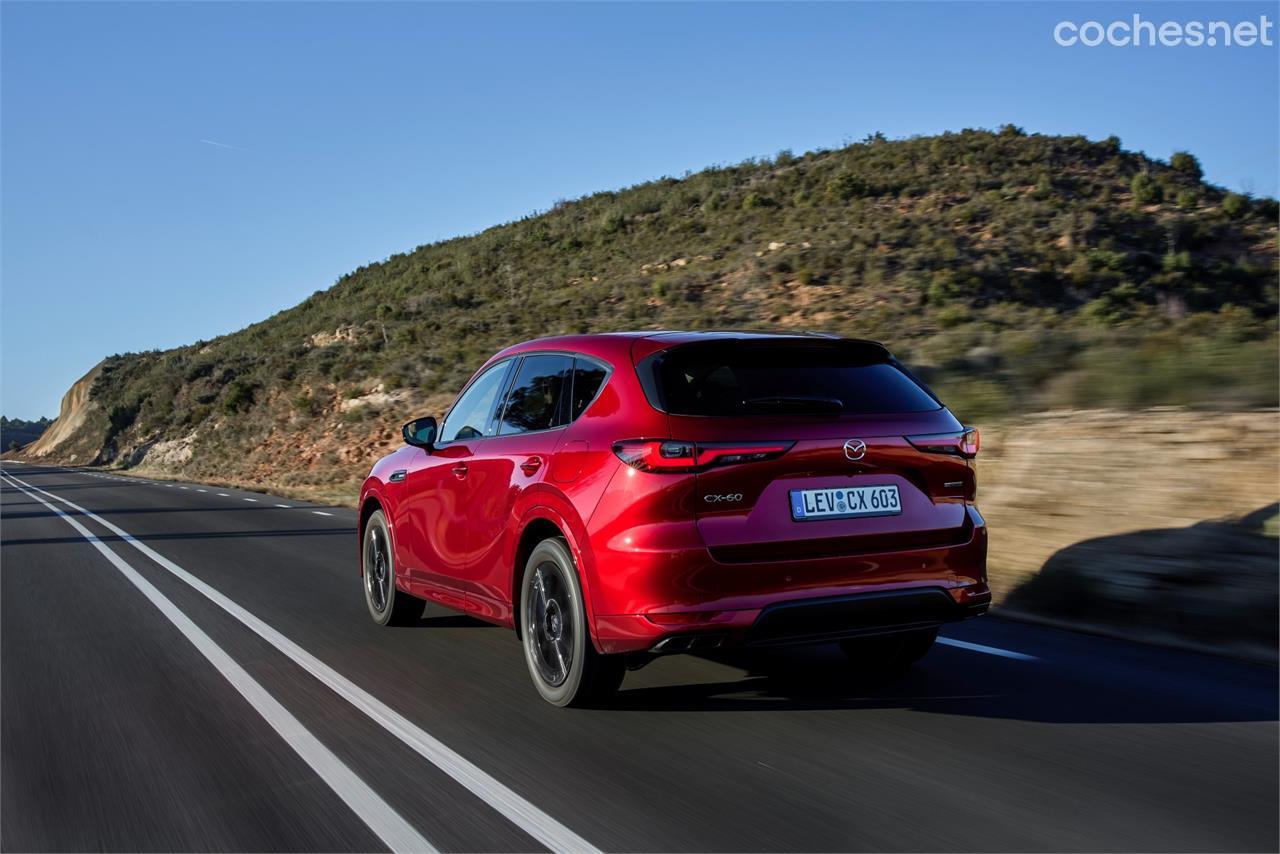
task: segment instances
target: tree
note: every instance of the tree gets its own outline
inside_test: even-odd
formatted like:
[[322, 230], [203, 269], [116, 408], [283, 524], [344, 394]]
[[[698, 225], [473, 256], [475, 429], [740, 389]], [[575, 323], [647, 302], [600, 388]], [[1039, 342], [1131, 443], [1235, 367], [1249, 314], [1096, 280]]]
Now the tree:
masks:
[[1198, 181], [1202, 178], [1202, 170], [1197, 158], [1193, 155], [1184, 151], [1174, 152], [1170, 160], [1170, 165], [1172, 169]]

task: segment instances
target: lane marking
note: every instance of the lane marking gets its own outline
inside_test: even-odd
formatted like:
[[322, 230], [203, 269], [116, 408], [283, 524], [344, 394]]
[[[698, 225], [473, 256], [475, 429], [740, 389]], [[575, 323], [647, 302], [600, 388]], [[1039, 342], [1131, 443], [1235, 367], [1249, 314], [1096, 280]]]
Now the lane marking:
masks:
[[[24, 493], [40, 502], [58, 515], [91, 544], [172, 623], [294, 751], [334, 792], [371, 831], [394, 852], [436, 851], [428, 841], [376, 793], [337, 756], [326, 747], [294, 716], [224, 650], [131, 565], [104, 544], [77, 520], [28, 490], [22, 489]], [[6, 480], [17, 480], [6, 474]]]
[[283, 504], [275, 504], [274, 506], [278, 508], [280, 508], [291, 509], [291, 505]]
[[201, 493], [205, 493], [208, 491], [204, 489], [197, 488], [196, 491]]
[[310, 512], [312, 512], [316, 515], [327, 516], [332, 516], [332, 514], [328, 512], [322, 511], [314, 510]]
[[217, 495], [220, 497], [229, 497], [229, 495], [225, 493], [218, 493]]
[[1024, 661], [1039, 661], [1038, 657], [1009, 650], [939, 636], [935, 642], [941, 644], [971, 651]]
[[185, 486], [184, 486], [179, 486], [178, 488], [183, 490], [187, 490], [190, 488]]
[[256, 503], [258, 499], [248, 498], [244, 498], [243, 500], [247, 502], [252, 502]]
[[551, 851], [598, 852], [589, 842], [470, 761], [425, 731], [220, 592], [114, 524], [65, 498], [24, 483], [28, 487], [79, 512], [111, 532], [213, 602], [405, 744]]

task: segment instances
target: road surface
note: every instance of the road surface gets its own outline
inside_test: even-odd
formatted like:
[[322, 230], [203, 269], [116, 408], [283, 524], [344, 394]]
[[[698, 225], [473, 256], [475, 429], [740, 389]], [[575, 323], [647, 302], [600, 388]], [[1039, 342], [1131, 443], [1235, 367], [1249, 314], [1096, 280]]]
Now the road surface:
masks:
[[832, 648], [790, 652], [757, 673], [737, 662], [673, 656], [629, 674], [614, 704], [603, 710], [560, 710], [541, 702], [530, 685], [514, 634], [434, 607], [412, 628], [378, 628], [367, 617], [355, 565], [354, 512], [238, 490], [5, 462], [2, 501], [0, 654], [0, 846], [5, 850], [410, 850], [479, 851], [585, 849], [641, 851], [982, 850], [1277, 850], [1277, 673], [1269, 668], [988, 618], [946, 628], [942, 643], [908, 675], [890, 684], [868, 684], [845, 672]]

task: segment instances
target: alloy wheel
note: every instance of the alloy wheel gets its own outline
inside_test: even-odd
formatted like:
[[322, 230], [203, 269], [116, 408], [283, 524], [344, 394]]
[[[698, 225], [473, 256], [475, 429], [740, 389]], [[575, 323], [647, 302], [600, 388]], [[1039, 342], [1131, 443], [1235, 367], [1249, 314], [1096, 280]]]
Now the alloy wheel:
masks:
[[531, 581], [531, 594], [527, 599], [526, 628], [535, 664], [544, 683], [551, 687], [562, 685], [568, 677], [573, 656], [574, 616], [572, 600], [556, 565], [548, 561], [537, 566]]

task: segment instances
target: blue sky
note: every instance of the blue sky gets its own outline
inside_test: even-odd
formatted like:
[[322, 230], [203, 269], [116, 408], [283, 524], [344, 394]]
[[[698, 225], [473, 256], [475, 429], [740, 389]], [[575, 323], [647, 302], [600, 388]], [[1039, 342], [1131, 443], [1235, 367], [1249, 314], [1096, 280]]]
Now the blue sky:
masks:
[[1032, 132], [1119, 136], [1126, 147], [1165, 159], [1178, 148], [1196, 153], [1213, 183], [1276, 196], [1280, 168], [1277, 48], [1062, 48], [1052, 41], [1059, 20], [1170, 19], [1280, 19], [1280, 4], [899, 3], [895, 4], [602, 4], [22, 3], [0, 3], [0, 226], [1, 232], [0, 411], [10, 416], [54, 415], [65, 388], [107, 354], [184, 344], [226, 333], [290, 306], [356, 267], [440, 238], [470, 233], [586, 193], [779, 151], [838, 146], [878, 130], [892, 137], [1015, 123]]

